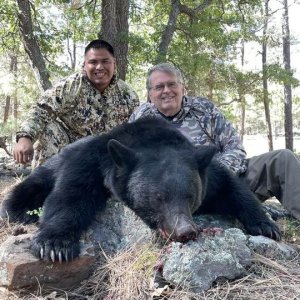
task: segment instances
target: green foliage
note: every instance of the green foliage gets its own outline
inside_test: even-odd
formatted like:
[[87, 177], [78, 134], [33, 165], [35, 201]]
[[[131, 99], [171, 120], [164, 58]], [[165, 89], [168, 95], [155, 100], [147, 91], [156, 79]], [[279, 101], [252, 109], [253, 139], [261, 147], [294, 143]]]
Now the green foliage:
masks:
[[[51, 75], [51, 80], [54, 82], [60, 78], [68, 75], [75, 71], [71, 67], [69, 60], [69, 51], [73, 51], [73, 43], [75, 43], [76, 51], [81, 55], [82, 46], [92, 39], [96, 37], [99, 30], [99, 23], [100, 13], [99, 4], [88, 2], [84, 2], [81, 8], [74, 6], [63, 1], [34, 1], [31, 6], [32, 10], [32, 17], [34, 25], [34, 34], [37, 38]], [[16, 2], [12, 0], [3, 0], [0, 9], [0, 61], [2, 61], [0, 68], [0, 106], [4, 108], [6, 95], [14, 93], [17, 98], [19, 103], [18, 112], [18, 120], [9, 121], [1, 130], [5, 132], [15, 130], [18, 123], [20, 123], [39, 96], [40, 92], [37, 85], [28, 61], [28, 57], [23, 48], [19, 33], [17, 14]], [[17, 68], [17, 80], [13, 80], [8, 76], [7, 72], [10, 68], [10, 55], [16, 56], [18, 61]], [[77, 58], [77, 67], [78, 69], [82, 61]], [[0, 123], [2, 122], [2, 110], [1, 108]], [[67, 49], [67, 41], [71, 43]]]
[[0, 11], [0, 54], [7, 51], [11, 51], [16, 49], [20, 43], [18, 32], [18, 25], [16, 15], [17, 11], [15, 1], [11, 0], [1, 0]]
[[19, 123], [14, 120], [11, 118], [10, 117], [6, 123], [0, 123], [0, 136], [12, 136], [15, 131], [16, 133]]
[[277, 64], [271, 64], [267, 66], [267, 77], [271, 80], [277, 83], [282, 84], [290, 84], [294, 87], [300, 86], [299, 85], [299, 80], [293, 76], [293, 74], [287, 71]]
[[40, 208], [29, 211], [26, 212], [27, 214], [32, 216], [34, 215], [38, 215], [36, 216], [41, 217], [43, 213], [43, 209], [42, 207], [38, 207]]
[[285, 240], [286, 239], [290, 241], [293, 241], [293, 239], [298, 238], [299, 238], [300, 220], [286, 218], [285, 221], [283, 228]]
[[[179, 13], [176, 22], [175, 31], [167, 52], [167, 60], [174, 63], [183, 73], [188, 94], [208, 96], [217, 104], [232, 121], [238, 122], [239, 117], [236, 113], [240, 106], [239, 97], [245, 97], [247, 110], [255, 106], [257, 112], [255, 118], [264, 119], [262, 102], [262, 73], [260, 68], [254, 71], [241, 70], [241, 42], [252, 42], [261, 48], [262, 36], [261, 31], [264, 15], [262, 1], [237, 1], [226, 0], [214, 2], [202, 11], [189, 16], [185, 13]], [[76, 50], [76, 69], [80, 68], [83, 48], [90, 40], [96, 38], [100, 30], [101, 18], [101, 0], [90, 1], [39, 0], [31, 2], [34, 27], [34, 33], [38, 40], [53, 82], [62, 77], [74, 72], [70, 57], [74, 58], [73, 45]], [[147, 71], [156, 60], [162, 35], [168, 22], [172, 1], [168, 0], [150, 1], [130, 0], [130, 25], [128, 62], [129, 60], [127, 79], [138, 93], [142, 101], [146, 100], [145, 82]], [[0, 58], [6, 59], [11, 52], [18, 57], [18, 81], [10, 84], [18, 92], [20, 119], [24, 118], [25, 114], [40, 95], [20, 39], [18, 30], [16, 2], [12, 0], [3, 0], [0, 9]], [[286, 72], [281, 66], [281, 28], [276, 28], [271, 18], [266, 38], [268, 47], [272, 47], [272, 51], [280, 54], [268, 56], [267, 79], [278, 88], [284, 83], [288, 83], [295, 87], [299, 85], [298, 79], [292, 74]], [[0, 66], [0, 104], [3, 108], [6, 93], [5, 87], [1, 82], [1, 73], [5, 73], [9, 67], [6, 63]], [[275, 96], [273, 92], [270, 97], [274, 109], [279, 110], [282, 97], [279, 93]], [[181, 4], [193, 10], [204, 1], [181, 0]], [[282, 116], [281, 111], [273, 117]], [[12, 124], [6, 127], [12, 129]], [[247, 51], [245, 55], [247, 61]]]

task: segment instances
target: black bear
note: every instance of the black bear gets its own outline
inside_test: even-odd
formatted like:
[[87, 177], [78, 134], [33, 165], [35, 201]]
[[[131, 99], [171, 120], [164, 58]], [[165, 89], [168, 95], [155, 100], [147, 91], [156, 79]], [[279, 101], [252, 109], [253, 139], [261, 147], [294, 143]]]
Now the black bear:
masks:
[[279, 240], [282, 234], [276, 224], [267, 218], [261, 205], [246, 185], [214, 159], [215, 148], [206, 146], [196, 147], [176, 129], [165, 121], [153, 118], [144, 118], [133, 123], [120, 126], [109, 133], [94, 137], [87, 137], [67, 146], [58, 154], [36, 169], [7, 196], [2, 207], [2, 216], [5, 212], [11, 220], [27, 223], [37, 221], [37, 217], [26, 213], [43, 205], [43, 214], [40, 220], [39, 229], [33, 241], [32, 248], [35, 254], [41, 258], [68, 262], [79, 255], [79, 240], [82, 232], [88, 228], [97, 212], [105, 207], [106, 200], [112, 195], [121, 200], [135, 212], [149, 226], [160, 231], [164, 237], [183, 242], [196, 238], [198, 231], [192, 219], [192, 214], [203, 213], [229, 214], [239, 219], [250, 235], [263, 235]]

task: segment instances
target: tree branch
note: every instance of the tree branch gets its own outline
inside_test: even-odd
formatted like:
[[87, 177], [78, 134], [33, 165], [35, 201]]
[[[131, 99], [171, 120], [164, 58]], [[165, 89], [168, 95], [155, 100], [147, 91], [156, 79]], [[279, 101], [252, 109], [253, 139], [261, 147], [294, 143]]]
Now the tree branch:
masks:
[[37, 82], [41, 90], [45, 90], [51, 87], [51, 83], [49, 79], [49, 75], [48, 71], [46, 67], [45, 61], [40, 48], [37, 40], [34, 35], [33, 26], [31, 15], [30, 2], [27, 0], [17, 0], [19, 10], [18, 17], [20, 34], [23, 41], [24, 48], [29, 57], [32, 69], [33, 69]]
[[162, 35], [160, 43], [158, 49], [158, 54], [155, 63], [158, 63], [166, 60], [167, 51], [173, 37], [175, 31], [177, 18], [180, 13], [183, 13], [187, 15], [192, 19], [196, 18], [197, 13], [201, 12], [212, 3], [212, 0], [204, 0], [204, 2], [200, 5], [193, 9], [181, 4], [180, 0], [171, 0], [171, 10], [169, 16], [168, 23]]

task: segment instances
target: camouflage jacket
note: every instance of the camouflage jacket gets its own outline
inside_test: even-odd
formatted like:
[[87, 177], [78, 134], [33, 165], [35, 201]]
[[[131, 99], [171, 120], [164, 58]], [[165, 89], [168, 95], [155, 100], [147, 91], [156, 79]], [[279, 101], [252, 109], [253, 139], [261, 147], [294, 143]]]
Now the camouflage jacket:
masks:
[[70, 76], [59, 82], [52, 88], [45, 92], [30, 112], [25, 122], [23, 122], [20, 129], [17, 133], [17, 140], [21, 137], [30, 137], [33, 141], [37, 140], [47, 124], [53, 121], [57, 122], [62, 126], [72, 142], [83, 136], [100, 134], [102, 132], [107, 132], [117, 125], [126, 122], [133, 111], [139, 104], [138, 95], [123, 81], [114, 77], [111, 83], [102, 94], [96, 89], [92, 85], [85, 75], [78, 73]]
[[245, 172], [247, 168], [246, 159], [246, 153], [236, 131], [232, 126], [229, 121], [226, 120], [224, 116], [209, 100], [198, 97], [192, 97], [184, 96], [182, 108], [178, 114], [172, 118], [166, 117], [161, 114], [153, 104], [149, 103], [145, 103], [135, 110], [128, 121], [131, 122], [141, 117], [148, 116], [158, 116], [167, 119], [196, 145], [215, 145], [218, 150], [217, 159], [224, 165], [228, 167], [236, 174], [241, 174]]

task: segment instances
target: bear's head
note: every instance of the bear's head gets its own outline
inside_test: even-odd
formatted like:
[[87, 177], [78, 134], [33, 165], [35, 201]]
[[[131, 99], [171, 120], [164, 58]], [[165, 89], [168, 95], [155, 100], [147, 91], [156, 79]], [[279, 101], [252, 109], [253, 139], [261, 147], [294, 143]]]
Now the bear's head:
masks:
[[183, 242], [197, 238], [198, 231], [192, 219], [192, 215], [201, 205], [206, 192], [206, 170], [212, 159], [215, 153], [216, 148], [207, 146], [195, 147], [191, 145], [190, 147], [179, 147], [169, 146], [133, 149], [126, 146], [115, 140], [111, 140], [108, 144], [108, 150], [114, 163], [114, 170], [111, 175], [110, 183], [110, 189], [114, 195], [126, 203], [147, 225], [153, 229], [158, 229], [164, 237]]

